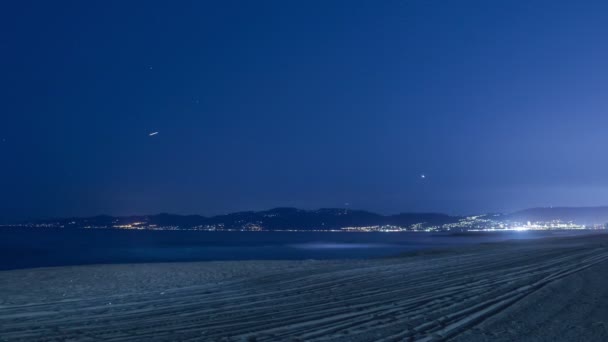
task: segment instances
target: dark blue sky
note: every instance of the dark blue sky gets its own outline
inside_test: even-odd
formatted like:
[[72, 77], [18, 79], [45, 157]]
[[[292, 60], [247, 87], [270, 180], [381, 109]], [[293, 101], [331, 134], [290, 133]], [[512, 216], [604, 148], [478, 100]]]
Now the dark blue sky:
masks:
[[3, 2], [0, 6], [0, 191], [0, 220], [55, 216], [168, 212], [210, 214], [284, 206], [307, 208], [351, 206], [385, 213], [408, 211], [438, 211], [450, 213], [508, 211], [531, 206], [608, 204], [608, 45], [608, 3], [599, 1], [342, 1], [77, 1]]

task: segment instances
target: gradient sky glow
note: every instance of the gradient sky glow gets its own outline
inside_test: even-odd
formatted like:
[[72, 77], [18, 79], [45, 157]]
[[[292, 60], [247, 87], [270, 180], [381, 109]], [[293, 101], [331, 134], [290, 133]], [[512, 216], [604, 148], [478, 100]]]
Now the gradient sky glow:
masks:
[[596, 1], [15, 1], [0, 4], [0, 221], [44, 217], [105, 214], [140, 214], [161, 212], [211, 214], [285, 206], [308, 208], [349, 206], [384, 213], [408, 211], [435, 211], [459, 214], [514, 210], [535, 205], [608, 205], [608, 2]]

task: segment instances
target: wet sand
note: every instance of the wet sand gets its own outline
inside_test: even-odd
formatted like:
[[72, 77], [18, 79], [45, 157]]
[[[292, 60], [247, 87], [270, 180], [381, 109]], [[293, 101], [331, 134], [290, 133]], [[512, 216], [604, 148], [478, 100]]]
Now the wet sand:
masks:
[[30, 269], [0, 272], [0, 341], [7, 341], [268, 341], [428, 341], [443, 340], [468, 341], [608, 341], [608, 235], [591, 236], [497, 243], [439, 251], [430, 251], [386, 259], [333, 261], [251, 261], [102, 265]]

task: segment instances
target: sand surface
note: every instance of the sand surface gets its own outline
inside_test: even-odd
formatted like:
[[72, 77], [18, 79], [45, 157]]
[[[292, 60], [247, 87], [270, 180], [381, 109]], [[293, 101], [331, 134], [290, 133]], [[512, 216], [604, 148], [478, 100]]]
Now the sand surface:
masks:
[[428, 252], [387, 259], [336, 261], [264, 261], [105, 265], [31, 269], [0, 272], [0, 341], [7, 341], [408, 341], [608, 341], [608, 235], [498, 243], [438, 252]]

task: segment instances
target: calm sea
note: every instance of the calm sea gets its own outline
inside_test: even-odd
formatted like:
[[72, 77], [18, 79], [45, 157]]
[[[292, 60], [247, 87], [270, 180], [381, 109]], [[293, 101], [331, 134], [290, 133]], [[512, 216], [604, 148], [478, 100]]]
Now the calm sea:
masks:
[[85, 230], [0, 228], [0, 269], [8, 269], [105, 263], [126, 263], [224, 260], [332, 259], [385, 257], [411, 251], [433, 248], [441, 248], [515, 239], [528, 239], [579, 234], [582, 232], [527, 232], [462, 234], [456, 235], [445, 233], [362, 233], [300, 232], [215, 232], [193, 231], [146, 231], [97, 229]]

